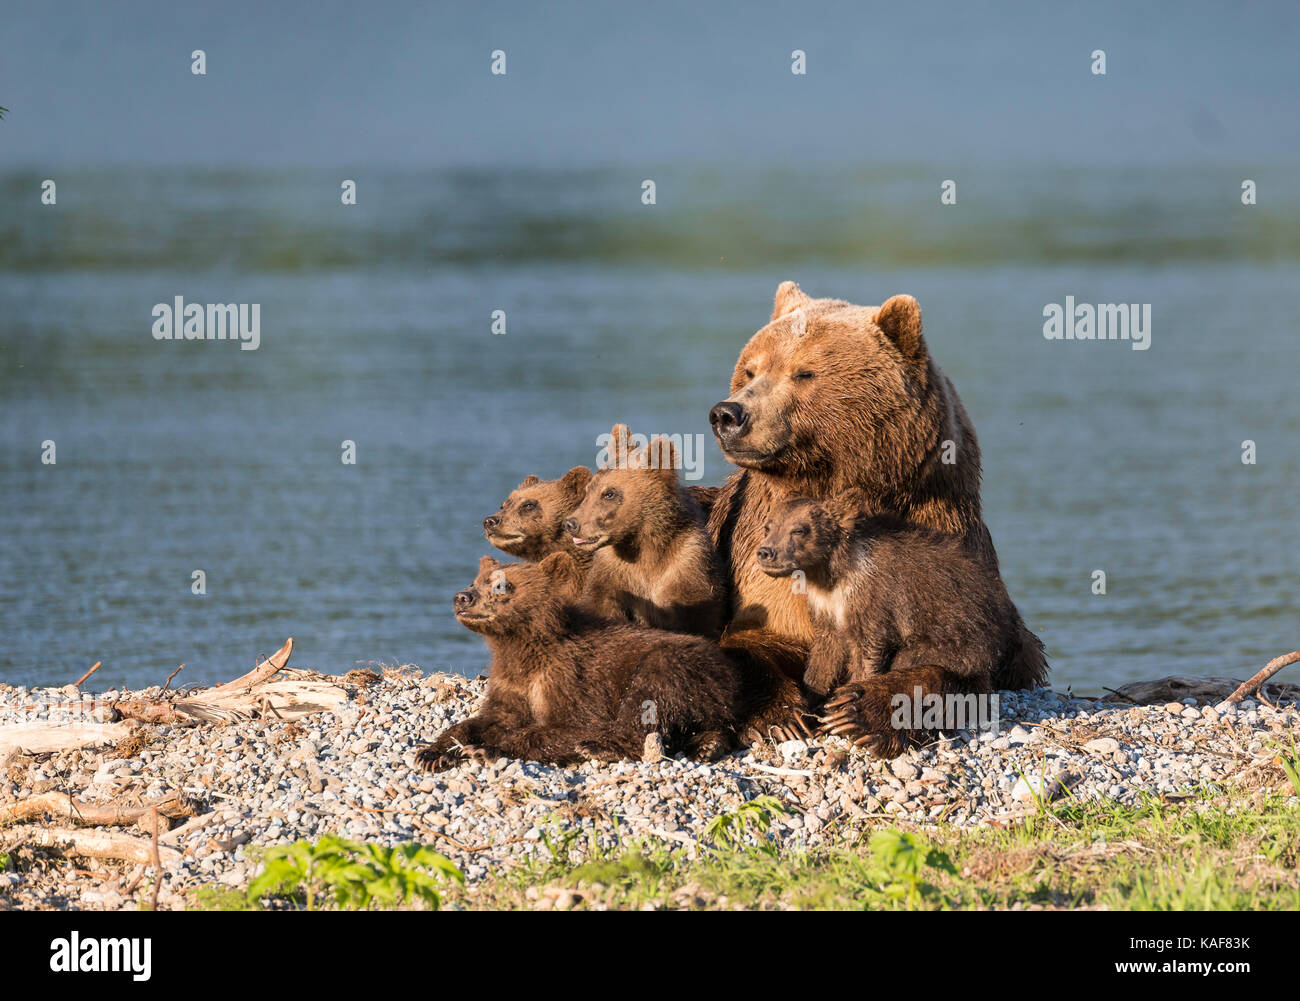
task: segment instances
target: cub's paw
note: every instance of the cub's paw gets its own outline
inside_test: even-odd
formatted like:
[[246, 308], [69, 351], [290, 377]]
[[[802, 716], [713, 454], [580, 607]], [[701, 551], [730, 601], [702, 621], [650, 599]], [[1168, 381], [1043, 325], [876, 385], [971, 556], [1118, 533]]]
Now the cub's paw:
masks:
[[416, 764], [425, 771], [438, 772], [447, 770], [457, 765], [471, 761], [483, 764], [489, 764], [504, 756], [498, 749], [486, 745], [466, 744], [443, 749], [428, 746], [416, 754]]
[[588, 740], [576, 743], [573, 751], [583, 759], [607, 763], [624, 760], [625, 756], [620, 750], [611, 745], [598, 740]]
[[435, 746], [422, 748], [415, 756], [416, 767], [429, 772], [439, 772], [447, 770], [462, 760], [458, 748], [442, 749]]
[[859, 684], [853, 683], [842, 687], [833, 692], [824, 704], [818, 719], [818, 736], [840, 736], [878, 758], [889, 759], [896, 757], [917, 741], [917, 734], [913, 731], [894, 727], [889, 712], [888, 694], [865, 688]]
[[502, 758], [507, 756], [503, 751], [496, 747], [490, 745], [466, 744], [459, 747], [464, 760], [472, 761], [486, 765], [492, 764]]
[[723, 732], [715, 731], [709, 731], [698, 735], [689, 742], [687, 751], [690, 758], [698, 762], [705, 763], [715, 762], [732, 751], [732, 743]]
[[779, 717], [761, 721], [753, 721], [740, 734], [738, 738], [743, 745], [752, 746], [770, 740], [778, 743], [794, 740], [808, 740], [815, 736], [817, 717], [801, 709], [790, 709]]

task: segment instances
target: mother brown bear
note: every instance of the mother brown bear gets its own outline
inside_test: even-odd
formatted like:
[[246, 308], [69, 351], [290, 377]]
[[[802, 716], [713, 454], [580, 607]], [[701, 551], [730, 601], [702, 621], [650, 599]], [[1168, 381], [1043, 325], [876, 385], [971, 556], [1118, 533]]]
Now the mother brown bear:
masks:
[[[733, 580], [730, 623], [723, 645], [779, 667], [789, 677], [801, 676], [812, 632], [806, 600], [785, 580], [762, 573], [755, 558], [774, 504], [793, 494], [825, 499], [852, 487], [862, 488], [874, 509], [869, 514], [891, 514], [919, 526], [956, 535], [996, 574], [997, 556], [980, 512], [981, 459], [975, 432], [953, 386], [932, 361], [922, 336], [920, 307], [912, 296], [898, 294], [876, 308], [830, 299], [811, 299], [789, 280], [778, 287], [771, 322], [752, 336], [735, 365], [729, 398], [713, 407], [709, 418], [725, 457], [739, 468], [720, 489], [710, 511], [709, 528]], [[906, 739], [889, 724], [891, 695], [921, 686], [923, 693], [945, 691], [944, 671], [936, 668], [881, 674], [839, 696], [835, 729], [887, 755], [900, 751]], [[1048, 672], [1041, 642], [1019, 621], [1019, 641], [993, 679], [998, 688], [1021, 689], [1044, 683]], [[752, 723], [767, 731], [787, 717], [795, 701], [787, 688], [760, 681]]]

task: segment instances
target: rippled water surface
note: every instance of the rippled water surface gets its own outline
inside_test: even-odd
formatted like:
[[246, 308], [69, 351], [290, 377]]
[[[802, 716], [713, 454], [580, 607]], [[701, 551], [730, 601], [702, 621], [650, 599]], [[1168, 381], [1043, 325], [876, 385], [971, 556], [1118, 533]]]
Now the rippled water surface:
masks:
[[[35, 204], [38, 175], [0, 173], [0, 681], [64, 684], [101, 659], [100, 683], [155, 684], [184, 661], [186, 682], [225, 680], [294, 635], [296, 664], [335, 672], [374, 660], [477, 673], [487, 665], [481, 642], [453, 622], [449, 601], [488, 549], [479, 522], [526, 473], [550, 476], [596, 457], [596, 437], [618, 419], [645, 431], [708, 435], [707, 410], [724, 395], [737, 351], [767, 317], [776, 283], [794, 277], [810, 293], [873, 303], [906, 290], [922, 301], [928, 343], [975, 419], [984, 454], [984, 506], [1013, 598], [1048, 646], [1057, 683], [1089, 691], [1163, 673], [1244, 673], [1295, 644], [1300, 586], [1299, 205], [1240, 206], [1237, 174], [1215, 170], [964, 172], [958, 206], [938, 205], [938, 168], [903, 166], [826, 172], [659, 171], [657, 206], [639, 203], [641, 171], [464, 171], [385, 173], [364, 177], [358, 206], [339, 205], [337, 176], [304, 171], [64, 172], [56, 212]], [[1043, 306], [1066, 299], [1152, 304], [1153, 346], [1046, 341]], [[261, 346], [154, 341], [151, 308], [181, 295], [188, 302], [261, 303]], [[703, 482], [719, 482], [730, 469], [707, 439]], [[193, 570], [206, 572], [207, 595], [191, 594]], [[340, 462], [342, 441], [356, 442], [356, 465]], [[56, 442], [57, 464], [41, 464], [42, 442]], [[508, 316], [505, 336], [489, 332], [496, 309]], [[1096, 569], [1107, 572], [1107, 594], [1090, 593]], [[1244, 440], [1255, 441], [1257, 463], [1241, 463]]]

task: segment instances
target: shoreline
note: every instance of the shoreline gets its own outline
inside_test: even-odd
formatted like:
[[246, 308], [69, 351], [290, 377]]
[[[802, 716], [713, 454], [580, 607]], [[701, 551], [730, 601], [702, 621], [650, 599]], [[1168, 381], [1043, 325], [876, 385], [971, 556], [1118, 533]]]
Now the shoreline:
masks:
[[[416, 841], [433, 846], [464, 871], [469, 893], [503, 873], [549, 855], [557, 834], [578, 829], [591, 850], [642, 838], [696, 855], [711, 821], [762, 795], [776, 797], [790, 812], [773, 817], [767, 836], [781, 853], [830, 849], [876, 827], [959, 831], [1018, 824], [1063, 798], [1132, 806], [1151, 796], [1176, 806], [1204, 791], [1252, 782], [1282, 794], [1289, 809], [1298, 804], [1275, 758], [1300, 731], [1300, 714], [1294, 705], [1177, 703], [1136, 706], [1042, 690], [1000, 693], [1001, 727], [993, 733], [967, 732], [881, 763], [835, 737], [742, 749], [709, 766], [677, 759], [558, 767], [515, 761], [464, 765], [431, 775], [413, 768], [414, 753], [444, 728], [473, 711], [487, 683], [452, 675], [388, 668], [370, 684], [349, 684], [345, 701], [295, 721], [250, 718], [233, 722], [128, 725], [129, 737], [113, 745], [31, 754], [0, 752], [0, 818], [15, 804], [46, 792], [70, 793], [85, 803], [130, 807], [168, 796], [184, 797], [196, 815], [159, 835], [166, 852], [157, 906], [177, 910], [200, 887], [244, 888], [259, 870], [255, 849], [333, 834], [391, 844]], [[0, 873], [0, 909], [134, 909], [149, 899], [152, 868], [132, 863], [56, 859], [31, 843], [34, 831], [71, 828], [68, 817], [0, 824], [0, 854], [21, 860]], [[105, 694], [112, 699], [156, 699], [159, 688]], [[0, 685], [0, 712], [19, 690]], [[112, 828], [142, 838], [139, 827]]]

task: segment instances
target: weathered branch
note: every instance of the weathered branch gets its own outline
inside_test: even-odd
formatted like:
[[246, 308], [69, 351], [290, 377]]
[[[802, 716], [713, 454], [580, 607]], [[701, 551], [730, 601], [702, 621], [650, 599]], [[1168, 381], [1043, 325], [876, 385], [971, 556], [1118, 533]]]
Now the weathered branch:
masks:
[[120, 833], [95, 830], [79, 830], [20, 826], [0, 832], [0, 836], [9, 850], [22, 846], [50, 850], [64, 857], [75, 856], [105, 860], [126, 861], [150, 866], [159, 865], [164, 866], [179, 865], [183, 856], [175, 849], [159, 846], [156, 852], [150, 840], [128, 836]]
[[198, 815], [198, 805], [184, 794], [170, 794], [143, 806], [128, 807], [116, 804], [94, 804], [70, 797], [67, 793], [51, 791], [21, 800], [0, 810], [0, 824], [18, 823], [47, 818], [70, 822], [79, 826], [125, 826], [136, 824], [156, 807], [160, 815], [169, 819], [187, 819]]
[[1273, 659], [1263, 668], [1239, 687], [1228, 697], [1228, 701], [1236, 703], [1255, 694], [1262, 686], [1266, 682], [1283, 668], [1300, 660], [1300, 651], [1294, 651]]

